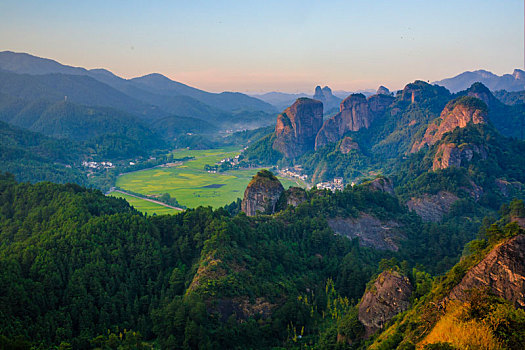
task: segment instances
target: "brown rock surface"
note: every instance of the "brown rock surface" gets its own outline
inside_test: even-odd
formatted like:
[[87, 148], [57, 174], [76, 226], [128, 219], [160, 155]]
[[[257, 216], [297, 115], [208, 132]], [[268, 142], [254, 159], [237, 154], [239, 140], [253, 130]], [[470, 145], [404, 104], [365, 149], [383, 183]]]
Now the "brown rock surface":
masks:
[[413, 288], [408, 278], [395, 271], [384, 271], [379, 275], [370, 289], [365, 292], [359, 305], [358, 312], [359, 321], [365, 326], [365, 337], [369, 337], [377, 330], [383, 328], [384, 324], [398, 314], [408, 309], [410, 305], [410, 298]]
[[496, 295], [506, 299], [513, 303], [515, 307], [525, 308], [525, 235], [521, 234], [497, 246], [479, 263], [468, 271], [459, 284], [454, 287], [449, 294], [446, 299], [453, 300], [467, 301], [469, 290], [474, 289], [487, 289]]
[[379, 191], [387, 193], [393, 195], [395, 194], [391, 180], [385, 177], [379, 177], [369, 182], [364, 184], [366, 186], [371, 190], [375, 191]]
[[249, 216], [253, 216], [257, 214], [257, 210], [263, 214], [274, 214], [276, 204], [284, 190], [283, 186], [280, 182], [272, 173], [267, 170], [262, 170], [255, 175], [245, 190], [244, 197], [241, 203], [241, 210]]
[[362, 94], [353, 94], [341, 102], [340, 107], [340, 112], [333, 117], [325, 121], [318, 133], [315, 142], [315, 148], [316, 150], [330, 143], [338, 141], [347, 131], [357, 131], [363, 128], [369, 128], [373, 116], [370, 110], [366, 97]]
[[409, 209], [416, 212], [424, 221], [431, 222], [439, 222], [445, 214], [449, 212], [452, 205], [458, 198], [457, 196], [449, 192], [441, 191], [437, 194], [433, 195], [426, 194], [420, 197], [413, 197], [406, 203]]
[[358, 238], [360, 245], [377, 249], [384, 250], [398, 251], [399, 247], [399, 241], [406, 238], [399, 229], [400, 225], [394, 221], [382, 222], [378, 219], [366, 213], [362, 213], [358, 218], [344, 218], [338, 217], [328, 219], [328, 224], [333, 231], [337, 233], [348, 237], [351, 239]]
[[394, 97], [390, 95], [380, 94], [378, 92], [378, 94], [370, 96], [367, 100], [368, 101], [371, 112], [375, 114], [376, 115], [384, 113], [388, 107], [392, 104], [395, 99]]
[[339, 146], [340, 152], [343, 154], [347, 154], [352, 150], [358, 150], [359, 148], [359, 146], [357, 142], [353, 141], [354, 140], [350, 137], [344, 137], [341, 141], [340, 145]]
[[318, 101], [306, 98], [300, 98], [291, 106], [278, 116], [275, 131], [275, 140], [273, 146], [274, 149], [282, 153], [287, 158], [294, 158], [314, 149], [316, 136], [323, 123], [323, 104]]
[[291, 205], [295, 207], [302, 203], [306, 201], [307, 199], [306, 191], [302, 188], [298, 187], [290, 187], [290, 188], [286, 190], [286, 197], [287, 205]]
[[481, 100], [471, 97], [462, 97], [448, 103], [445, 107], [437, 121], [429, 125], [421, 142], [415, 142], [412, 148], [411, 152], [417, 152], [426, 145], [432, 145], [439, 141], [446, 132], [452, 131], [457, 127], [461, 128], [465, 127], [468, 123], [472, 123], [476, 124], [481, 123], [488, 123], [486, 106]]
[[433, 170], [442, 169], [454, 166], [459, 167], [471, 161], [474, 155], [478, 155], [481, 159], [486, 159], [488, 155], [487, 151], [485, 147], [472, 144], [463, 144], [459, 146], [453, 143], [444, 143], [439, 146], [433, 161]]

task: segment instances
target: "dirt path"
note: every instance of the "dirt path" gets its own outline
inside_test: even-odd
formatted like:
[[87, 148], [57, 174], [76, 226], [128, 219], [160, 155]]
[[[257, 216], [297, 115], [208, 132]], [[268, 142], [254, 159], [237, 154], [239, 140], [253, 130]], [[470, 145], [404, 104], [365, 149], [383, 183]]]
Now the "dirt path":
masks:
[[130, 193], [120, 190], [114, 190], [111, 192], [116, 192], [130, 196], [136, 198], [144, 200], [157, 204], [173, 209], [181, 211], [184, 211], [184, 209], [172, 206], [162, 202], [155, 200], [143, 197], [140, 197]]

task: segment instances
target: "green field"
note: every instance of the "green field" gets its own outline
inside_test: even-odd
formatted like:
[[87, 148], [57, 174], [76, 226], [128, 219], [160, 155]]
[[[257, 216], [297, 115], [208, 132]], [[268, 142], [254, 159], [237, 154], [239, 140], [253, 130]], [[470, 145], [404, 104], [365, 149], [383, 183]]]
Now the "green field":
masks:
[[162, 205], [150, 202], [146, 200], [141, 199], [117, 192], [113, 192], [109, 195], [116, 197], [126, 199], [130, 205], [131, 205], [136, 209], [142, 212], [150, 215], [155, 214], [159, 215], [168, 214], [175, 214], [180, 212], [178, 210], [166, 207]]
[[[234, 170], [222, 173], [209, 173], [203, 169], [206, 164], [212, 165], [227, 157], [233, 157], [241, 151], [237, 148], [228, 148], [224, 149], [198, 150], [177, 150], [173, 152], [174, 158], [182, 158], [188, 156], [196, 158], [185, 162], [181, 166], [166, 168], [156, 168], [124, 174], [118, 177], [116, 185], [122, 189], [146, 195], [157, 195], [168, 193], [177, 199], [179, 203], [190, 208], [201, 206], [211, 206], [216, 208], [230, 203], [243, 196], [245, 188], [253, 176], [257, 173], [258, 169]], [[297, 183], [287, 179], [280, 178], [284, 187], [297, 186]]]

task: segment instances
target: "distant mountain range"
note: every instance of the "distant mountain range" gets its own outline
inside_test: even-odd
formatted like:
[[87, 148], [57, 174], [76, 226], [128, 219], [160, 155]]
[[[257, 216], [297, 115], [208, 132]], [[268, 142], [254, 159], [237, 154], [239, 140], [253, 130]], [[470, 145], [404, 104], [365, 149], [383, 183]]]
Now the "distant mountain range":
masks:
[[516, 68], [513, 73], [500, 76], [485, 70], [468, 71], [451, 78], [444, 79], [433, 83], [445, 87], [453, 93], [468, 89], [474, 82], [481, 82], [492, 91], [505, 90], [510, 92], [515, 91], [520, 91], [525, 90], [525, 71]]

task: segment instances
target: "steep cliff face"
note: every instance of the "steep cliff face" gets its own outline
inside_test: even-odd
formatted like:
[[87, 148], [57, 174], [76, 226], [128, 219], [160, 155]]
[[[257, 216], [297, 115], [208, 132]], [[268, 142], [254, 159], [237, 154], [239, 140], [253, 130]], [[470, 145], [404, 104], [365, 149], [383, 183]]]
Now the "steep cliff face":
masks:
[[386, 94], [378, 93], [378, 94], [371, 96], [367, 99], [370, 109], [371, 112], [376, 116], [377, 116], [384, 113], [390, 105], [394, 102], [395, 98], [393, 96]]
[[319, 101], [306, 98], [300, 98], [291, 106], [278, 116], [275, 131], [275, 140], [272, 147], [283, 154], [287, 158], [294, 158], [314, 149], [316, 136], [322, 125], [323, 121], [323, 104]]
[[381, 94], [390, 96], [391, 94], [390, 90], [386, 87], [381, 85], [377, 90], [377, 92], [376, 92], [378, 95]]
[[262, 170], [256, 174], [246, 188], [243, 199], [241, 203], [241, 210], [249, 216], [253, 216], [257, 214], [258, 211], [264, 214], [273, 214], [275, 211], [275, 206], [284, 190], [283, 186], [280, 182], [272, 173], [267, 170]]
[[365, 337], [369, 337], [376, 331], [381, 328], [396, 315], [408, 309], [410, 305], [410, 298], [413, 288], [408, 278], [395, 271], [384, 271], [379, 275], [370, 289], [366, 291], [358, 308], [358, 316], [359, 320], [365, 327]]
[[465, 144], [459, 145], [452, 143], [444, 143], [439, 146], [433, 161], [433, 170], [444, 169], [452, 166], [459, 167], [468, 163], [476, 156], [479, 156], [482, 160], [487, 159], [488, 153], [485, 147], [472, 144]]
[[333, 231], [339, 234], [346, 236], [351, 239], [358, 238], [360, 245], [377, 249], [384, 250], [399, 251], [399, 242], [405, 238], [400, 229], [400, 225], [396, 221], [392, 221], [383, 222], [375, 217], [362, 212], [358, 218], [342, 218], [338, 217], [328, 219], [328, 224]]
[[441, 220], [445, 214], [449, 212], [453, 203], [459, 199], [457, 196], [449, 192], [441, 191], [434, 195], [425, 194], [425, 195], [418, 197], [413, 197], [406, 203], [409, 209], [416, 212], [424, 221], [431, 222], [437, 222]]
[[469, 290], [476, 289], [486, 289], [498, 296], [506, 299], [513, 303], [515, 307], [525, 308], [525, 235], [521, 234], [503, 243], [496, 247], [479, 263], [468, 271], [459, 284], [454, 287], [446, 298], [448, 300], [455, 300], [468, 301]]
[[318, 149], [329, 143], [336, 142], [348, 131], [356, 131], [362, 128], [368, 128], [372, 120], [372, 114], [366, 98], [363, 94], [352, 94], [340, 103], [340, 112], [333, 117], [325, 121], [315, 140], [315, 149]]
[[323, 87], [317, 86], [314, 93], [313, 99], [317, 100], [322, 102], [324, 107], [325, 111], [329, 111], [333, 109], [338, 107], [338, 106], [341, 101], [341, 99], [333, 95], [332, 90], [327, 86]]
[[297, 187], [290, 187], [289, 189], [285, 191], [287, 205], [291, 205], [295, 207], [304, 202], [307, 200], [307, 196], [306, 192], [303, 188]]
[[449, 102], [442, 112], [437, 121], [429, 125], [424, 135], [423, 139], [419, 142], [415, 142], [412, 148], [412, 152], [417, 152], [425, 146], [428, 145], [432, 145], [439, 141], [445, 133], [453, 130], [458, 127], [461, 128], [465, 127], [469, 123], [479, 124], [480, 123], [487, 123], [487, 107], [485, 103], [477, 98], [464, 96]]

